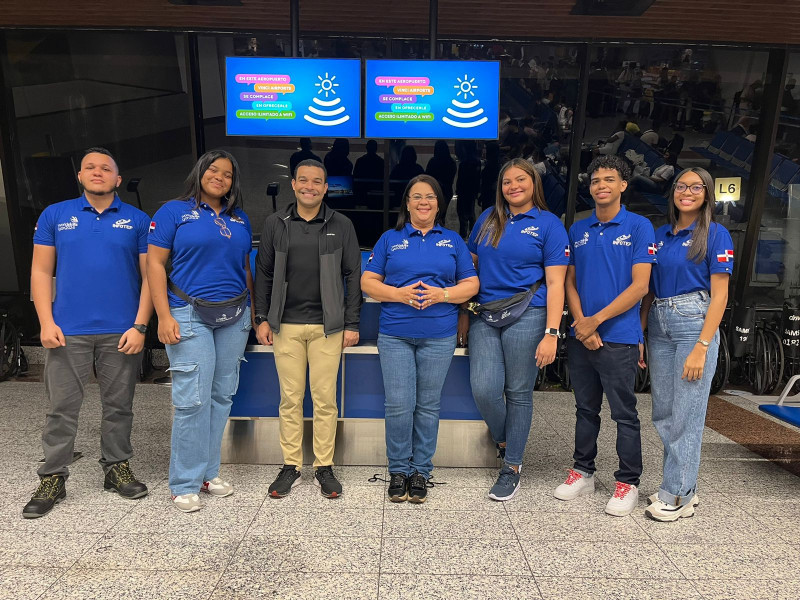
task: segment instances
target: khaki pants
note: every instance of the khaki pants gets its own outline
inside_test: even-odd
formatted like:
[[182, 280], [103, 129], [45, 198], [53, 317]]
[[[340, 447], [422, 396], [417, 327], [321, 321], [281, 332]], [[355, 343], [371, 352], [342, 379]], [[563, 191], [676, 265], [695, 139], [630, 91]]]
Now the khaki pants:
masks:
[[336, 380], [342, 352], [343, 331], [325, 337], [322, 325], [282, 324], [279, 333], [274, 334], [274, 354], [281, 392], [279, 415], [280, 442], [285, 464], [300, 468], [303, 463], [303, 401], [305, 393], [306, 369], [308, 364], [310, 388], [313, 404], [313, 433], [314, 467], [333, 465], [334, 448], [338, 414], [336, 399]]

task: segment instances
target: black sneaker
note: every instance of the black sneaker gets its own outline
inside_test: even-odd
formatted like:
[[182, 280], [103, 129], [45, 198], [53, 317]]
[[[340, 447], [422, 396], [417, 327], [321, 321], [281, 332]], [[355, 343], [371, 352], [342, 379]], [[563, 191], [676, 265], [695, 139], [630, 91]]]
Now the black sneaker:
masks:
[[419, 473], [415, 473], [408, 479], [408, 501], [412, 503], [422, 503], [426, 501], [427, 491], [427, 481], [424, 476]]
[[340, 483], [336, 478], [332, 470], [332, 466], [322, 466], [317, 468], [315, 473], [314, 482], [321, 489], [321, 494], [327, 498], [339, 498], [342, 494], [342, 487]]
[[277, 498], [281, 498], [286, 496], [290, 493], [292, 488], [300, 483], [301, 474], [294, 465], [283, 465], [283, 466], [276, 479], [270, 486], [268, 492], [270, 497]]
[[41, 478], [40, 483], [37, 489], [30, 500], [25, 506], [22, 513], [24, 518], [36, 518], [41, 517], [48, 513], [57, 503], [66, 498], [65, 480], [63, 476], [59, 475], [49, 475]]
[[405, 502], [408, 498], [408, 483], [409, 479], [404, 473], [390, 473], [390, 482], [388, 490], [388, 495], [391, 502]]
[[122, 497], [130, 499], [135, 499], [143, 497], [148, 494], [148, 489], [145, 484], [137, 480], [132, 472], [128, 461], [124, 461], [113, 465], [105, 475], [104, 485], [104, 489], [116, 492]]

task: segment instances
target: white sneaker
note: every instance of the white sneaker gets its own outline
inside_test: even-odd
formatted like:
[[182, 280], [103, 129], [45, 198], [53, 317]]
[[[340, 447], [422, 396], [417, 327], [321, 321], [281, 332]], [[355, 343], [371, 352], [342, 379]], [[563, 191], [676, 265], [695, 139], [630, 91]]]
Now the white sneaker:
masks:
[[[658, 491], [647, 498], [647, 504], [651, 505], [659, 500]], [[699, 498], [695, 493], [689, 503], [696, 507], [699, 503]]]
[[554, 491], [554, 496], [558, 499], [566, 501], [572, 500], [580, 496], [593, 494], [595, 489], [594, 477], [586, 477], [571, 468], [564, 483], [560, 484]]
[[605, 512], [610, 515], [615, 516], [626, 516], [632, 513], [636, 506], [638, 501], [638, 488], [634, 485], [624, 483], [617, 481], [614, 493], [606, 505]]
[[177, 509], [183, 512], [194, 512], [200, 510], [201, 506], [198, 494], [183, 494], [185, 495], [172, 496], [173, 503]]
[[682, 517], [690, 517], [694, 516], [696, 506], [692, 501], [680, 507], [668, 504], [658, 500], [650, 505], [645, 511], [646, 516], [654, 520], [664, 522], [670, 522], [675, 521]]
[[233, 486], [219, 477], [215, 477], [213, 480], [202, 482], [201, 491], [208, 493], [211, 495], [219, 497], [225, 497], [231, 495], [233, 492]]

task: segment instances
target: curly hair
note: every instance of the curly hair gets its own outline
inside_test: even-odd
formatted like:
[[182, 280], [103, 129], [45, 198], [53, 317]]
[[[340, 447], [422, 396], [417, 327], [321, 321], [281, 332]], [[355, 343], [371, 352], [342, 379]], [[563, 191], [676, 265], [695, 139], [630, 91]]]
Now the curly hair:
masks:
[[622, 181], [629, 181], [631, 177], [631, 170], [629, 164], [622, 158], [616, 155], [600, 155], [593, 159], [587, 169], [590, 179], [593, 173], [600, 169], [604, 169], [617, 170]]

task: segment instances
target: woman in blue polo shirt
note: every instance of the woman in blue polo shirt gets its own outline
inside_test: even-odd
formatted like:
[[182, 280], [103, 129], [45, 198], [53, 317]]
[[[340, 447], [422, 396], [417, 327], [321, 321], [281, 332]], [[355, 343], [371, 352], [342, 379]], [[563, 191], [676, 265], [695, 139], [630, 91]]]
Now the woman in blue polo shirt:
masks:
[[441, 227], [439, 206], [444, 205], [441, 189], [437, 181], [429, 175], [420, 175], [413, 178], [405, 189], [401, 211], [396, 228], [385, 232], [378, 241], [362, 276], [361, 285], [364, 292], [382, 303], [378, 339], [378, 348], [385, 390], [385, 430], [390, 479], [388, 494], [393, 502], [409, 501], [419, 503], [425, 501], [437, 441], [441, 392], [456, 345], [458, 304], [465, 302], [477, 292], [479, 284], [468, 250], [458, 233]]
[[521, 464], [531, 425], [533, 408], [532, 396], [538, 369], [553, 362], [557, 348], [558, 330], [564, 306], [566, 272], [568, 261], [568, 236], [560, 220], [547, 210], [540, 177], [529, 161], [522, 159], [512, 159], [501, 168], [498, 180], [495, 205], [480, 215], [467, 244], [477, 267], [480, 279], [479, 304], [504, 299], [538, 285], [529, 306], [518, 320], [501, 327], [492, 326], [480, 317], [461, 318], [459, 336], [469, 327], [470, 378], [474, 399], [505, 461], [496, 482], [489, 492], [489, 498], [499, 501], [511, 500], [519, 486]]
[[[186, 191], [180, 198], [167, 202], [155, 214], [150, 226], [148, 257], [148, 279], [159, 322], [158, 337], [166, 346], [172, 377], [172, 399], [175, 409], [173, 418], [169, 482], [174, 505], [181, 511], [192, 512], [200, 509], [199, 490], [218, 496], [229, 496], [233, 491], [232, 485], [219, 477], [221, 441], [239, 379], [239, 370], [251, 326], [249, 298], [252, 293], [252, 279], [249, 261], [252, 234], [248, 218], [238, 206], [240, 199], [239, 169], [234, 157], [225, 151], [214, 150], [201, 157], [186, 180]], [[169, 260], [173, 268], [167, 277], [165, 266]]]
[[657, 262], [653, 267], [650, 293], [643, 299], [641, 312], [643, 329], [647, 325], [653, 413], [653, 422], [664, 444], [663, 476], [659, 492], [650, 497], [646, 514], [657, 521], [672, 521], [693, 515], [697, 504], [696, 487], [705, 417], [711, 382], [716, 366], [719, 343], [718, 328], [726, 306], [729, 280], [733, 267], [733, 243], [728, 230], [714, 222], [715, 197], [712, 177], [702, 167], [683, 170], [670, 191], [672, 200], [668, 223], [656, 231]]

